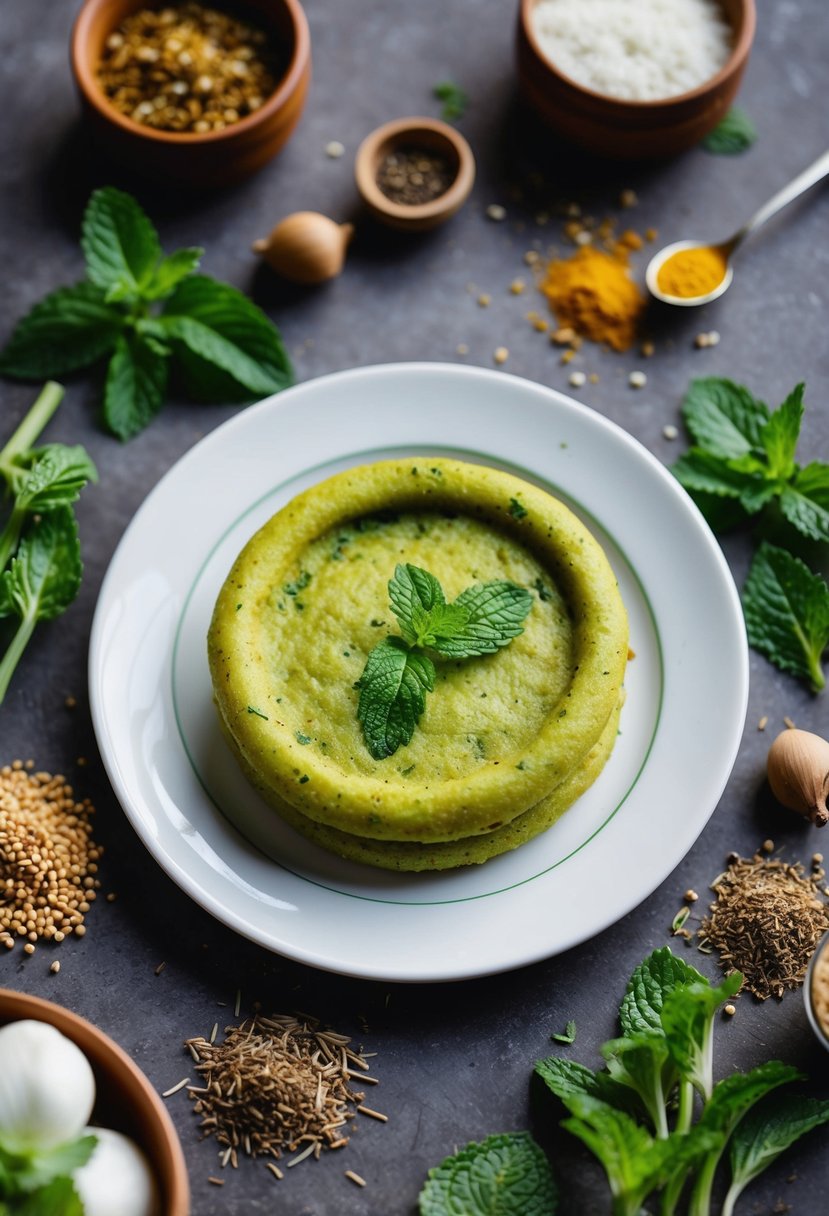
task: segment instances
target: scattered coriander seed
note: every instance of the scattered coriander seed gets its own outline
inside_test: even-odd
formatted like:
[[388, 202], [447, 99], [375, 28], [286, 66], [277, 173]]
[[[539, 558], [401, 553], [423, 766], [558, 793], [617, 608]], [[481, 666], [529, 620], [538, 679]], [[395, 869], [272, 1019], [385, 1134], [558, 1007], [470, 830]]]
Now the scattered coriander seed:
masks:
[[81, 937], [86, 934], [86, 927], [82, 924], [77, 924], [74, 929], [75, 936]]
[[574, 329], [568, 326], [557, 328], [551, 335], [550, 341], [557, 345], [568, 345], [572, 343], [576, 337], [576, 333]]
[[575, 234], [575, 242], [577, 246], [585, 246], [591, 244], [593, 240], [593, 236], [591, 232], [585, 229], [583, 229]]
[[534, 250], [529, 250], [524, 253], [523, 258], [526, 265], [531, 266], [536, 265], [540, 260], [540, 254]]
[[694, 346], [698, 349], [705, 349], [709, 344], [707, 332], [699, 332], [694, 339]]
[[768, 723], [768, 715], [763, 715], [759, 720], [756, 728], [760, 731], [764, 731]]
[[469, 346], [465, 343], [459, 343], [456, 348], [456, 354], [459, 356], [466, 356], [469, 352]]
[[728, 1017], [734, 1016], [736, 1012], [736, 1006], [730, 1003], [724, 1006], [723, 1010], [723, 1014]]
[[24, 952], [29, 955], [31, 955], [35, 952], [36, 946], [30, 942], [27, 942], [23, 947]]
[[720, 340], [720, 335], [718, 331], [712, 330], [707, 334], [708, 340], [708, 346], [715, 346], [719, 344]]
[[532, 322], [534, 330], [537, 332], [545, 333], [549, 331], [549, 323], [544, 318], [538, 317]]
[[486, 214], [487, 218], [495, 222], [500, 222], [506, 219], [507, 211], [501, 204], [489, 204], [486, 209]]
[[334, 159], [341, 158], [345, 152], [345, 147], [343, 143], [337, 140], [333, 140], [328, 142], [325, 148], [325, 152], [328, 157]]
[[679, 433], [677, 427], [671, 424], [668, 424], [663, 427], [662, 434], [665, 439], [671, 441], [676, 439]]
[[684, 893], [684, 899], [688, 902], [696, 902], [699, 897], [697, 892], [690, 888]]
[[646, 340], [640, 345], [640, 354], [645, 358], [652, 358], [655, 352], [655, 346], [652, 341]]
[[821, 865], [824, 861], [824, 857], [822, 853], [817, 852], [812, 855], [812, 864], [816, 867]]
[[517, 278], [511, 282], [509, 290], [512, 295], [522, 295], [526, 288], [524, 280]]
[[55, 974], [59, 973], [61, 965], [59, 960], [54, 960], [50, 965], [50, 973]]
[[647, 378], [644, 372], [640, 371], [632, 371], [629, 376], [629, 384], [632, 388], [639, 389], [643, 388], [647, 382]]
[[570, 373], [568, 380], [569, 384], [573, 387], [576, 388], [582, 387], [586, 382], [586, 374], [582, 371], [577, 370]]
[[493, 356], [494, 362], [499, 365], [505, 363], [509, 357], [509, 349], [503, 346], [500, 346], [495, 349]]
[[774, 850], [775, 846], [773, 839], [766, 839], [763, 843], [761, 847], [762, 851], [770, 855]]
[[575, 357], [576, 351], [573, 347], [563, 352], [560, 357], [560, 363], [564, 365], [568, 364]]
[[481, 293], [478, 297], [477, 302], [480, 307], [485, 308], [489, 306], [491, 302], [491, 296], [485, 293]]
[[114, 892], [109, 892], [106, 896], [106, 901], [111, 903], [117, 901], [117, 894]]
[[619, 198], [619, 203], [622, 208], [628, 209], [637, 205], [638, 201], [638, 197], [636, 193], [633, 189], [623, 189]]

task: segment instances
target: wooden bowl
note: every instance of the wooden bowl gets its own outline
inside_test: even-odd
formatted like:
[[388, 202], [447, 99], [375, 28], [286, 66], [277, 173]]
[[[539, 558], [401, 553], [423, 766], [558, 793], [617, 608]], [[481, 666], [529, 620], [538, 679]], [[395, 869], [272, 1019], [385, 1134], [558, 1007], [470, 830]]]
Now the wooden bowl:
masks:
[[[386, 225], [403, 231], [422, 231], [434, 228], [455, 214], [465, 202], [473, 186], [475, 175], [475, 162], [469, 143], [451, 126], [434, 118], [408, 117], [386, 123], [370, 133], [360, 145], [355, 160], [355, 177], [358, 190], [366, 206], [372, 215]], [[415, 147], [434, 152], [445, 157], [454, 171], [452, 183], [443, 194], [425, 204], [408, 205], [394, 202], [381, 191], [376, 180], [379, 167], [386, 156], [397, 148]]]
[[93, 1070], [96, 1086], [96, 1099], [92, 1117], [94, 1122], [128, 1135], [142, 1148], [154, 1170], [160, 1193], [160, 1216], [188, 1216], [190, 1205], [188, 1174], [178, 1136], [161, 1100], [146, 1077], [119, 1046], [91, 1023], [57, 1004], [10, 989], [0, 989], [0, 1025], [23, 1019], [32, 1019], [50, 1024], [72, 1041], [84, 1052]]
[[723, 12], [733, 30], [732, 52], [720, 71], [694, 90], [664, 99], [640, 102], [619, 99], [590, 90], [564, 74], [543, 54], [532, 30], [532, 11], [538, 0], [520, 0], [517, 36], [517, 58], [519, 85], [525, 98], [557, 133], [587, 150], [614, 159], [651, 159], [671, 156], [698, 143], [724, 117], [736, 93], [749, 56], [756, 25], [755, 0], [720, 0]]
[[275, 44], [285, 46], [288, 63], [276, 89], [256, 112], [219, 131], [188, 133], [161, 131], [137, 123], [114, 108], [101, 89], [96, 74], [107, 38], [128, 15], [143, 8], [154, 6], [155, 0], [85, 0], [76, 19], [71, 41], [71, 63], [84, 111], [96, 140], [107, 154], [134, 174], [180, 186], [213, 187], [235, 182], [258, 170], [285, 145], [300, 118], [312, 71], [308, 23], [298, 0], [246, 0], [242, 9], [274, 35]]

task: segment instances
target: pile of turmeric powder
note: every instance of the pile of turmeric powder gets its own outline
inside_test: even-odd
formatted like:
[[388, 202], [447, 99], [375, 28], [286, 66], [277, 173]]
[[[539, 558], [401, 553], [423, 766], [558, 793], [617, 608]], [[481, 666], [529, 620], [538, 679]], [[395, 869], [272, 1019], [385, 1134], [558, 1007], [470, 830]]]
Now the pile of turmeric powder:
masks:
[[630, 276], [628, 266], [629, 245], [620, 239], [608, 252], [586, 244], [569, 257], [551, 260], [539, 285], [560, 325], [570, 327], [578, 334], [619, 351], [628, 350], [636, 340], [639, 322], [646, 305], [644, 294]]

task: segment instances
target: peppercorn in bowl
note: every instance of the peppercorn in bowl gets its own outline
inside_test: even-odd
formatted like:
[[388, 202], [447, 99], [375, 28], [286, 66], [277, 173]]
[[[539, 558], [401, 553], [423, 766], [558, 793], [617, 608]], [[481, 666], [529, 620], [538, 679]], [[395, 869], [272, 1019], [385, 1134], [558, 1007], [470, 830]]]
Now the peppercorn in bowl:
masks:
[[94, 139], [106, 154], [136, 174], [179, 185], [198, 187], [223, 186], [257, 171], [285, 145], [300, 118], [310, 78], [310, 37], [306, 18], [298, 0], [248, 0], [242, 5], [185, 0], [160, 6], [148, 0], [85, 0], [72, 33], [71, 61], [84, 112]]

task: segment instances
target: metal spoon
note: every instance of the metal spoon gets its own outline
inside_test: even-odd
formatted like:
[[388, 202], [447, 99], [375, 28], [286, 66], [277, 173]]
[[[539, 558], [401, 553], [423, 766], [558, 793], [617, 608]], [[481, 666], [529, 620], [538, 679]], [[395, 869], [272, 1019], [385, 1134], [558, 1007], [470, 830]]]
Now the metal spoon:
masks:
[[[727, 290], [733, 278], [733, 270], [730, 259], [743, 242], [783, 208], [829, 174], [829, 151], [827, 151], [764, 204], [735, 234], [725, 241], [712, 245], [696, 240], [681, 240], [667, 246], [653, 256], [646, 270], [646, 285], [654, 297], [666, 303], [682, 306], [698, 306], [715, 300]], [[714, 289], [702, 295], [686, 298], [666, 294], [659, 288], [657, 280], [659, 270], [668, 257], [683, 249], [709, 247], [721, 253], [726, 263], [726, 273]]]

